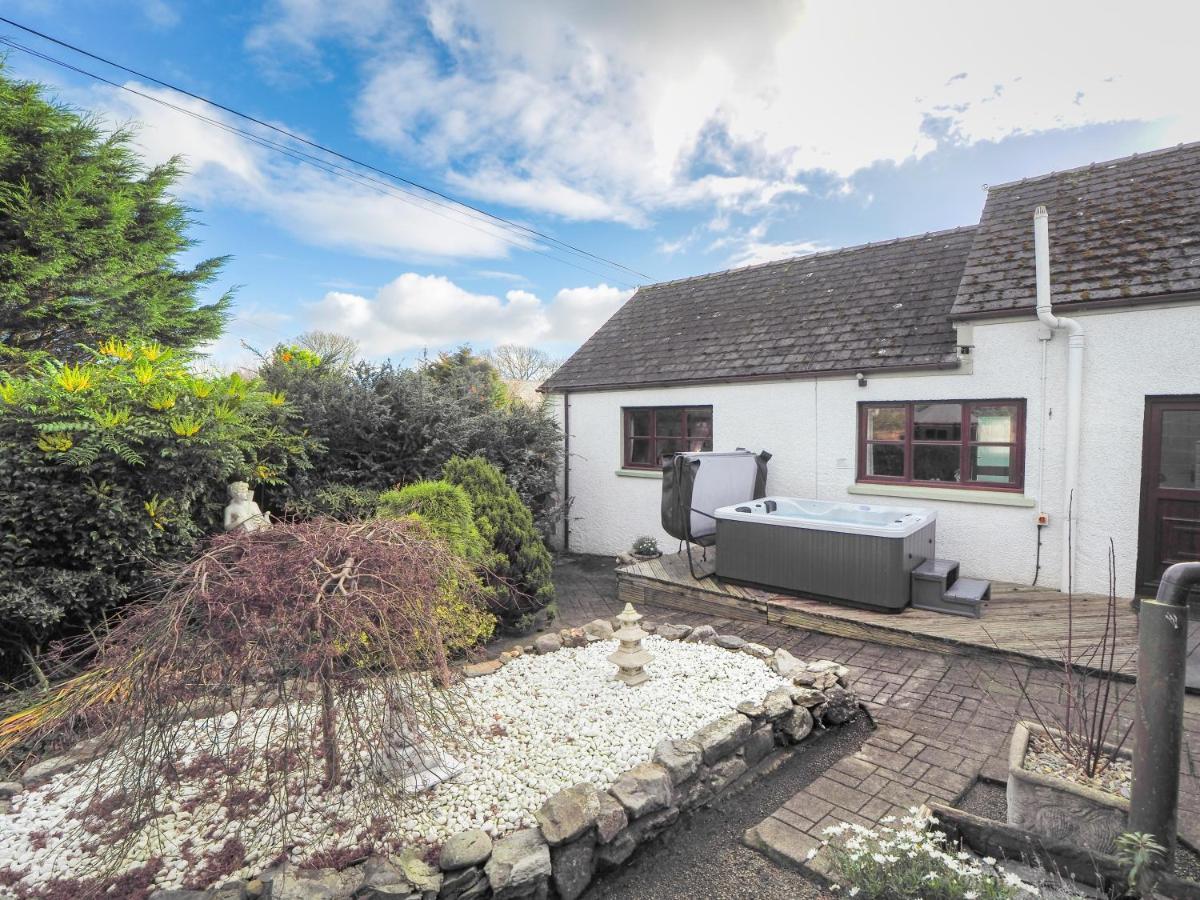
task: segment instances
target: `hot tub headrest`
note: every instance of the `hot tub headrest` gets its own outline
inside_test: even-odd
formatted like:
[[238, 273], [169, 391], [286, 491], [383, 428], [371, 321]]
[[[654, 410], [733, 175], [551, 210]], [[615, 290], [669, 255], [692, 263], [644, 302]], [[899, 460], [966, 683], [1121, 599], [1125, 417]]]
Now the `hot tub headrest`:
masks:
[[661, 518], [664, 530], [673, 537], [703, 544], [712, 543], [715, 533], [715, 520], [713, 514], [717, 508], [764, 497], [766, 492], [767, 464], [772, 455], [764, 450], [757, 454], [741, 448], [732, 452], [702, 452], [678, 454], [663, 465], [663, 480]]

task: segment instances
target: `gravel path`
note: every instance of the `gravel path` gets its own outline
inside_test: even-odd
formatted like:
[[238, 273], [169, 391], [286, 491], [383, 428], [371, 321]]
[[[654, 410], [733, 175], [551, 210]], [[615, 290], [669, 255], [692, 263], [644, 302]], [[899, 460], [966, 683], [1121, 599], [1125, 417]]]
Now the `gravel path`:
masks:
[[869, 726], [863, 720], [826, 735], [777, 770], [719, 806], [695, 812], [637, 854], [625, 867], [594, 882], [582, 900], [668, 900], [672, 898], [704, 898], [708, 900], [733, 900], [737, 897], [758, 900], [813, 900], [834, 897], [794, 870], [781, 867], [741, 843], [742, 833], [765, 818], [840, 757], [855, 750], [865, 738]]

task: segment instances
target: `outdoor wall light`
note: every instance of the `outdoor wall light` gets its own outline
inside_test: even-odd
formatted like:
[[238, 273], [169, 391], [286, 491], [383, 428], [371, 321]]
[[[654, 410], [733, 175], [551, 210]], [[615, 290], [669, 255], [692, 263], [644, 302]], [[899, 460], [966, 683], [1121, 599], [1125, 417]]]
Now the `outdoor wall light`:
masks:
[[861, 387], [866, 387], [868, 382], [863, 372], [858, 372], [856, 376], [858, 385]]

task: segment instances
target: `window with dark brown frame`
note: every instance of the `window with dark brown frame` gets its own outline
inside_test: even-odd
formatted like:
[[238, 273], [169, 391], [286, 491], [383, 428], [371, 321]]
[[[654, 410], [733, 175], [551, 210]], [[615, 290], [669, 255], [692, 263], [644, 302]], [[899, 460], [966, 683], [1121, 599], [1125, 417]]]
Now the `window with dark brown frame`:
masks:
[[1023, 490], [1025, 427], [1025, 400], [940, 400], [911, 402], [859, 403], [857, 481], [871, 483], [897, 483], [993, 490]]
[[678, 452], [713, 451], [712, 406], [623, 408], [623, 444], [622, 467], [634, 469], [658, 469]]

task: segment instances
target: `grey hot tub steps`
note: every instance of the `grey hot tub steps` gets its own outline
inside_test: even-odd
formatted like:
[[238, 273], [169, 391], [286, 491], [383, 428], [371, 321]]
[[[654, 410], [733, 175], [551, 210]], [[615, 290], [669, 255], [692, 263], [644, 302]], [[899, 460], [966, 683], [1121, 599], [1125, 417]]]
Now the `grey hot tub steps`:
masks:
[[911, 577], [913, 607], [941, 613], [967, 617], [980, 618], [985, 605], [990, 598], [990, 582], [978, 579], [959, 577], [959, 562], [954, 560], [928, 559], [913, 570]]

